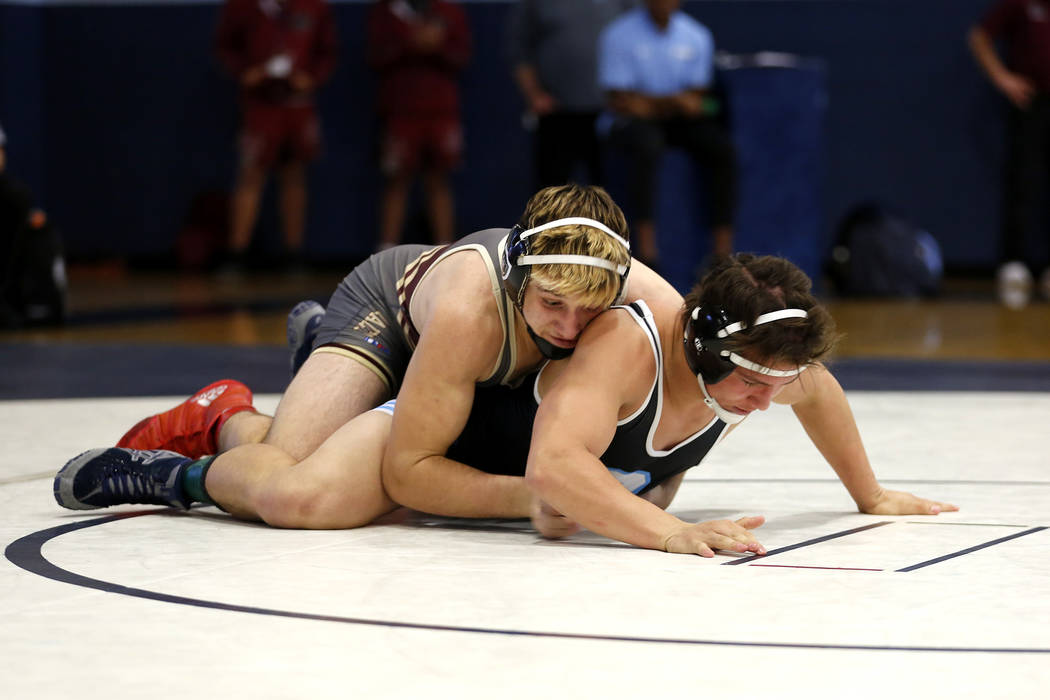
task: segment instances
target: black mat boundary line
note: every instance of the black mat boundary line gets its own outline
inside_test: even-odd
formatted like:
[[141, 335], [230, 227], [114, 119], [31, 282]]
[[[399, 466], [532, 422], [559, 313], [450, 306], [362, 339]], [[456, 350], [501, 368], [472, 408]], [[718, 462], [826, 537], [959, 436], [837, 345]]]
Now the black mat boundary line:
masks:
[[51, 563], [42, 554], [42, 546], [52, 539], [67, 533], [128, 518], [166, 513], [166, 510], [150, 510], [101, 517], [37, 531], [16, 540], [5, 548], [5, 557], [19, 568], [49, 579], [96, 590], [163, 602], [227, 611], [317, 621], [415, 630], [598, 641], [671, 644], [678, 645], [861, 651], [898, 651], [954, 653], [1050, 654], [1050, 648], [968, 647], [936, 647], [880, 645], [841, 645], [710, 640], [550, 632], [429, 624], [323, 615], [237, 605], [178, 596], [124, 586], [76, 574]]
[[[1050, 481], [1013, 481], [991, 480], [903, 479], [879, 479], [880, 483], [946, 485], [1009, 486], [1050, 486]], [[709, 478], [702, 476], [689, 477], [687, 472], [684, 482], [695, 483], [827, 483], [841, 484], [841, 480], [837, 478], [781, 478], [747, 477], [734, 478], [730, 477], [720, 478]]]
[[770, 550], [766, 554], [761, 556], [753, 555], [746, 555], [741, 558], [722, 564], [723, 566], [730, 565], [737, 565], [746, 564], [758, 560], [765, 560], [772, 556], [822, 542], [850, 535], [871, 529], [891, 524], [894, 521], [880, 521], [848, 530], [827, 535], [795, 544]]
[[1020, 533], [1016, 533], [952, 553], [916, 564], [896, 570], [896, 572], [908, 572], [929, 566], [999, 544], [1011, 540], [1041, 531], [1046, 530], [1047, 526], [1038, 526]]
[[965, 522], [943, 521], [904, 521], [905, 524], [914, 525], [968, 526], [977, 527], [992, 527], [1015, 528], [1020, 529], [1032, 527], [1027, 524], [1021, 525], [1017, 524], [999, 523], [975, 523]]

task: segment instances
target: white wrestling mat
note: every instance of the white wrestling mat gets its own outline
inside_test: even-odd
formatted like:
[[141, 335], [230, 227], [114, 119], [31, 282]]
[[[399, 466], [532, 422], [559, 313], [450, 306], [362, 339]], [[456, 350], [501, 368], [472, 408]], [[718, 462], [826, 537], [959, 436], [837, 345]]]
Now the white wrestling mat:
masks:
[[[542, 541], [521, 521], [461, 521], [411, 515], [355, 531], [323, 532], [282, 531], [234, 521], [213, 508], [184, 513], [149, 506], [72, 513], [53, 503], [51, 477], [64, 462], [84, 449], [111, 444], [136, 420], [185, 398], [0, 402], [0, 533], [8, 555], [0, 567], [0, 698], [56, 698], [401, 698], [1046, 698], [1050, 692], [1050, 496], [1050, 394], [854, 393], [850, 397], [877, 474], [885, 486], [957, 503], [963, 510], [935, 517], [883, 517], [858, 514], [844, 489], [810, 444], [788, 408], [778, 407], [750, 419], [688, 476], [671, 511], [690, 520], [764, 514], [769, 522], [757, 532], [771, 554], [760, 559], [690, 557], [638, 550], [584, 532], [564, 542]], [[275, 396], [256, 401], [262, 410], [273, 409]]]

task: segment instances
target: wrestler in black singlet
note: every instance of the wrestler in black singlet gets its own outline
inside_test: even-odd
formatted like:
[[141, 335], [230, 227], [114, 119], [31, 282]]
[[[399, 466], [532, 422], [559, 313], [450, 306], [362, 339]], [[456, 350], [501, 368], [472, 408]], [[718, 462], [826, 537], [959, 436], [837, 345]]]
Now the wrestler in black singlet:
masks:
[[[648, 399], [635, 413], [619, 423], [612, 441], [601, 457], [601, 461], [625, 487], [635, 493], [644, 493], [671, 477], [699, 464], [717, 442], [728, 426], [716, 417], [694, 435], [668, 450], [654, 450], [651, 440], [662, 411], [663, 376], [660, 343], [650, 311], [644, 302], [639, 301], [626, 306], [613, 307], [612, 313], [629, 313], [647, 335], [656, 360], [656, 374]], [[531, 436], [531, 428], [538, 405], [535, 386], [542, 370], [527, 377], [517, 388], [495, 387], [477, 390], [470, 417], [464, 430], [447, 452], [448, 457], [489, 473], [524, 476]]]

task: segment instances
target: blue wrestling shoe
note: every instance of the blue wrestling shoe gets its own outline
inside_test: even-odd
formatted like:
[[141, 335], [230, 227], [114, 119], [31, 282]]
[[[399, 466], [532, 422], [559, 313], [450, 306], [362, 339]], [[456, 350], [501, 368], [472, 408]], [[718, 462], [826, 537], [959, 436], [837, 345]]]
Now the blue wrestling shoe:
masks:
[[183, 493], [178, 481], [180, 467], [191, 462], [191, 458], [165, 450], [138, 450], [112, 447], [87, 451], [69, 461], [57, 474], [54, 483], [54, 495], [58, 504], [66, 508], [80, 510], [101, 508], [114, 505], [136, 503], [162, 505], [188, 509], [192, 501]]
[[316, 301], [309, 300], [298, 303], [290, 312], [287, 321], [287, 337], [289, 349], [291, 354], [290, 361], [291, 377], [295, 376], [312, 351], [315, 339], [324, 317], [325, 311], [324, 307]]

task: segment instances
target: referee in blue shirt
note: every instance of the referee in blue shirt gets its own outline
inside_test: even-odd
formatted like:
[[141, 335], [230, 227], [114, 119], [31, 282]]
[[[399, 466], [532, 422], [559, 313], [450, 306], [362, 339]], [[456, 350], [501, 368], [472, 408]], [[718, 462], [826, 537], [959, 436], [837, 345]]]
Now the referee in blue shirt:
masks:
[[736, 200], [736, 156], [730, 138], [718, 120], [719, 105], [709, 94], [713, 81], [714, 42], [709, 29], [679, 9], [681, 0], [645, 0], [643, 5], [621, 16], [604, 29], [599, 42], [599, 84], [608, 97], [607, 108], [598, 125], [614, 145], [628, 153], [632, 161], [630, 186], [636, 218], [633, 231], [637, 254], [643, 261], [656, 264], [660, 258], [655, 235], [654, 210], [656, 180], [662, 154], [667, 147], [683, 148], [706, 169], [710, 186], [712, 253], [715, 259], [729, 255], [733, 248], [733, 218]]

